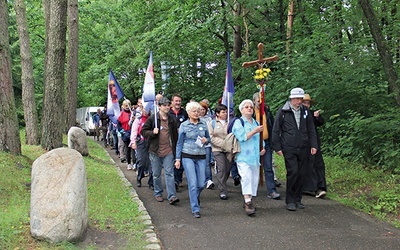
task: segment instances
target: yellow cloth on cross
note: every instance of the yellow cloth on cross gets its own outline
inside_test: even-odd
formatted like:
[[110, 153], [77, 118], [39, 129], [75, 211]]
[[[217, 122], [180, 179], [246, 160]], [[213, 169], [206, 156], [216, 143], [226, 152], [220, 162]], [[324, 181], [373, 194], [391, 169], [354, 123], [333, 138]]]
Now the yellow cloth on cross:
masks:
[[[262, 115], [263, 121], [262, 120], [263, 128], [263, 140], [267, 140], [269, 137], [267, 126], [265, 111], [263, 117]], [[260, 119], [260, 111], [259, 109], [255, 107], [256, 120], [261, 124]]]

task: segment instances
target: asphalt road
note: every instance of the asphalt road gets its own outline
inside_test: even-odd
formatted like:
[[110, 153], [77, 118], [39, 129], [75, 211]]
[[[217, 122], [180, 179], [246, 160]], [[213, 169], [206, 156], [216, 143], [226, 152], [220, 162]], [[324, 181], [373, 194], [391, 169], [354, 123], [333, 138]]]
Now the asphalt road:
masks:
[[219, 193], [216, 187], [212, 190], [204, 189], [201, 195], [201, 218], [197, 219], [192, 216], [185, 179], [177, 194], [180, 201], [177, 205], [170, 205], [166, 199], [167, 193], [164, 189], [164, 202], [158, 202], [154, 199], [153, 192], [147, 185], [147, 178], [142, 180], [142, 187], [136, 187], [136, 172], [127, 170], [126, 163], [121, 163], [114, 151], [106, 148], [110, 155], [119, 166], [127, 178], [132, 184], [149, 213], [156, 231], [161, 241], [162, 248], [178, 250], [183, 249], [337, 249], [400, 249], [400, 230], [386, 223], [381, 222], [366, 214], [347, 207], [327, 198], [320, 199], [310, 196], [303, 196], [303, 202], [307, 208], [293, 212], [285, 210], [285, 186], [278, 188], [282, 196], [282, 200], [271, 200], [266, 198], [266, 186], [259, 187], [258, 196], [253, 199], [256, 209], [256, 215], [252, 217], [247, 216], [244, 211], [240, 186], [234, 187], [231, 177], [228, 181], [229, 200], [220, 200]]

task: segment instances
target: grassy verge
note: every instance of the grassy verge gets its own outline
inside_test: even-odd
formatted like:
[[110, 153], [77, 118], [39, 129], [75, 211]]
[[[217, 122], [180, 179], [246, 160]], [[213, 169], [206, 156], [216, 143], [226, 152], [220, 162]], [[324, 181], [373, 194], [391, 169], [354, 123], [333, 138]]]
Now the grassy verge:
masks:
[[[354, 208], [376, 217], [381, 220], [388, 222], [394, 226], [400, 228], [400, 175], [396, 175], [371, 168], [367, 168], [357, 163], [352, 163], [338, 158], [325, 156], [324, 158], [326, 167], [326, 176], [328, 188], [328, 198], [333, 199], [343, 204]], [[278, 165], [278, 175], [283, 181], [285, 178], [285, 170], [283, 158], [276, 156], [275, 161]]]
[[[135, 246], [135, 249], [144, 249], [145, 243], [143, 232], [145, 226], [139, 219], [139, 214], [137, 205], [131, 201], [128, 188], [123, 185], [115, 167], [106, 153], [100, 146], [91, 140], [88, 140], [90, 156], [84, 158], [87, 173], [88, 183], [89, 227], [93, 229], [109, 232], [118, 233], [119, 236], [126, 239], [128, 245]], [[35, 240], [30, 235], [29, 215], [30, 205], [30, 190], [31, 170], [32, 162], [45, 152], [41, 147], [22, 145], [22, 156], [14, 156], [0, 151], [0, 167], [1, 171], [0, 182], [0, 249], [78, 249], [78, 247], [70, 243], [63, 243], [55, 245], [51, 245], [45, 242]], [[96, 246], [89, 246], [88, 249], [96, 249]]]

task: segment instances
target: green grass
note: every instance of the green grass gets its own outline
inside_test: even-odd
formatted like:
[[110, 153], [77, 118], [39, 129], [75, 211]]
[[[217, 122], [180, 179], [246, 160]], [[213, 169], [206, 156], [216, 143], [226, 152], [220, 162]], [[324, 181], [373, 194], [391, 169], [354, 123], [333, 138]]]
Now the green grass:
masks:
[[[376, 217], [381, 220], [388, 222], [394, 226], [400, 228], [400, 175], [395, 175], [390, 173], [386, 173], [381, 170], [377, 170], [372, 167], [368, 168], [357, 163], [350, 162], [334, 157], [325, 156], [324, 159], [326, 167], [326, 176], [328, 189], [328, 193], [327, 197]], [[277, 170], [279, 178], [285, 180], [285, 170], [283, 157], [274, 156], [275, 162], [280, 166]]]
[[[91, 140], [88, 140], [90, 156], [84, 158], [87, 173], [88, 185], [89, 227], [102, 231], [118, 233], [119, 236], [126, 239], [129, 246], [135, 246], [135, 249], [144, 249], [146, 243], [144, 237], [143, 231], [146, 227], [140, 219], [137, 205], [131, 199], [129, 192], [129, 188], [124, 185], [109, 157], [101, 146]], [[78, 249], [78, 247], [71, 243], [62, 243], [54, 245], [41, 241], [37, 241], [30, 236], [29, 214], [30, 208], [30, 192], [31, 168], [33, 161], [45, 152], [40, 146], [32, 146], [22, 145], [22, 156], [14, 156], [0, 151], [0, 167], [1, 171], [0, 180], [0, 249]], [[85, 249], [98, 249], [94, 246], [90, 246]], [[23, 137], [20, 141], [24, 141]]]

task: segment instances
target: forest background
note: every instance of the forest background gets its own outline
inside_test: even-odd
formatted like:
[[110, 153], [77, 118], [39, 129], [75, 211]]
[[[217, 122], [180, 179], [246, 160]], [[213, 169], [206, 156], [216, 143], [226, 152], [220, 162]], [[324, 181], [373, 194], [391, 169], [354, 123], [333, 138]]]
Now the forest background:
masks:
[[[294, 1], [272, 0], [268, 1], [252, 0], [204, 1], [158, 0], [146, 1], [110, 0], [82, 1], [53, 0], [47, 1], [17, 1], [7, 0], [5, 6], [8, 10], [8, 26], [12, 73], [12, 85], [19, 128], [26, 127], [26, 114], [23, 91], [23, 66], [18, 19], [17, 4], [26, 4], [26, 19], [31, 51], [34, 109], [40, 134], [35, 141], [47, 149], [61, 146], [62, 135], [73, 121], [63, 118], [77, 107], [90, 106], [102, 106], [106, 103], [108, 71], [113, 70], [128, 99], [134, 102], [140, 97], [150, 51], [152, 51], [155, 68], [156, 90], [161, 91], [168, 97], [177, 92], [183, 97], [184, 104], [191, 99], [200, 100], [207, 97], [213, 107], [222, 94], [225, 82], [227, 51], [231, 54], [235, 92], [234, 102], [237, 106], [241, 100], [250, 98], [258, 90], [253, 78], [255, 68], [242, 68], [242, 62], [257, 60], [257, 43], [264, 43], [264, 57], [278, 55], [280, 60], [267, 65], [272, 71], [266, 87], [266, 100], [274, 114], [287, 99], [291, 88], [300, 86], [317, 101], [314, 109], [321, 109], [326, 123], [320, 130], [324, 154], [336, 156], [365, 164], [365, 168], [377, 168], [396, 174], [400, 173], [400, 83], [398, 78], [400, 53], [400, 16], [397, 0]], [[65, 43], [49, 43], [46, 36], [54, 22], [66, 26], [72, 21], [79, 25], [79, 56], [77, 62], [77, 81], [70, 81], [70, 60], [59, 61], [58, 65], [65, 74], [52, 95], [45, 92], [52, 87], [44, 87], [51, 76], [45, 62], [52, 59], [48, 55], [50, 45], [61, 45], [67, 58], [73, 47], [68, 46], [74, 37], [69, 28], [65, 35]], [[51, 9], [61, 5], [66, 11], [68, 3], [68, 22], [52, 18]], [[69, 12], [74, 8], [79, 11], [79, 21]], [[75, 94], [70, 89], [73, 84], [77, 86], [75, 100], [70, 98]], [[49, 127], [49, 119], [61, 121]], [[55, 137], [57, 143], [45, 143]], [[2, 145], [3, 150], [11, 147]], [[30, 133], [27, 128], [27, 141]], [[49, 9], [46, 13], [46, 2]]]

